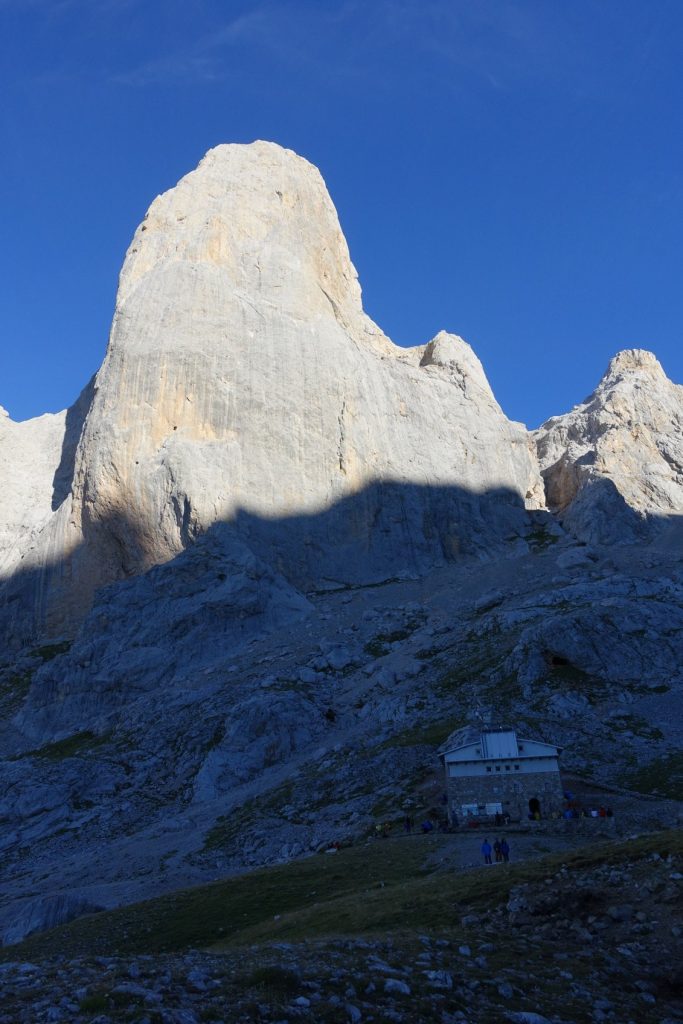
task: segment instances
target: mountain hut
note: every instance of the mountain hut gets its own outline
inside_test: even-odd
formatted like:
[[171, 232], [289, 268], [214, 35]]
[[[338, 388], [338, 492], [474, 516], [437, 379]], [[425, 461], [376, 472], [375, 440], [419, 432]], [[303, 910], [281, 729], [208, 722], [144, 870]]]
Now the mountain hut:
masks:
[[491, 728], [476, 728], [469, 726], [454, 732], [442, 746], [440, 755], [445, 770], [449, 812], [452, 821], [471, 818], [486, 819], [498, 813], [518, 820], [545, 816], [561, 811], [563, 794], [559, 766], [560, 748], [545, 742], [518, 737], [515, 729], [509, 727]]

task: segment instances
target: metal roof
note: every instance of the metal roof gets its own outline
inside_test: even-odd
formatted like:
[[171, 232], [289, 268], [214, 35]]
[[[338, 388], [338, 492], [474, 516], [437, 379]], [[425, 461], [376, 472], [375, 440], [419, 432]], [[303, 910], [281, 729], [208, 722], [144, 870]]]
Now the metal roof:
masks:
[[508, 726], [499, 728], [466, 726], [451, 734], [438, 750], [442, 758], [471, 748], [476, 760], [488, 760], [535, 757], [547, 755], [531, 754], [528, 750], [523, 753], [519, 750], [521, 744], [528, 743], [554, 751], [558, 757], [561, 752], [561, 748], [541, 740], [520, 738], [518, 743], [516, 730]]
[[482, 757], [487, 759], [500, 758], [516, 758], [518, 754], [518, 745], [515, 729], [500, 729], [498, 730], [482, 730], [481, 735], [481, 741]]

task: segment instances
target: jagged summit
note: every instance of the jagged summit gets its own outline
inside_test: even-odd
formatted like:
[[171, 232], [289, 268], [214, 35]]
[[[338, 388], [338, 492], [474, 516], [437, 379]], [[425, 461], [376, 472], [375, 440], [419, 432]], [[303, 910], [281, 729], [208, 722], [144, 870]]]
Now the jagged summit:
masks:
[[535, 434], [549, 508], [563, 515], [566, 524], [579, 537], [598, 543], [627, 541], [645, 537], [649, 522], [683, 511], [683, 388], [668, 379], [655, 355], [647, 350], [624, 350], [613, 358], [594, 393], [565, 415], [551, 418]]
[[602, 379], [604, 381], [610, 380], [623, 374], [642, 371], [657, 377], [666, 377], [664, 371], [655, 354], [647, 350], [641, 349], [627, 349], [619, 352], [612, 358]]
[[619, 351], [610, 361], [594, 391], [568, 413], [550, 417], [538, 428], [538, 432], [543, 432], [558, 424], [566, 422], [568, 416], [572, 416], [580, 410], [591, 409], [602, 404], [607, 393], [619, 388], [627, 390], [633, 386], [648, 389], [670, 386], [674, 388], [679, 387], [670, 381], [656, 355], [649, 350], [639, 349], [627, 349]]

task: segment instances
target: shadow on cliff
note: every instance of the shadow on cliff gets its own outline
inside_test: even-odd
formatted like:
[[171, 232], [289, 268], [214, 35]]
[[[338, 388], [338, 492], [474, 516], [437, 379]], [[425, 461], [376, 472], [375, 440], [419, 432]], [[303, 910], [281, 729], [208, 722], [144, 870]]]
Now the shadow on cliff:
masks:
[[70, 493], [74, 477], [76, 451], [87, 415], [91, 407], [95, 392], [95, 382], [96, 376], [94, 374], [73, 405], [66, 411], [65, 430], [60, 461], [53, 478], [53, 490], [51, 506], [53, 511], [57, 509]]
[[[268, 518], [243, 509], [227, 520], [215, 523], [207, 532], [225, 529], [296, 588], [305, 592], [355, 585], [368, 585], [406, 574], [422, 575], [434, 568], [467, 556], [489, 559], [526, 548], [525, 538], [552, 519], [549, 513], [526, 511], [520, 494], [506, 487], [477, 493], [458, 486], [434, 486], [394, 482], [375, 482], [319, 511]], [[15, 650], [27, 644], [75, 634], [95, 595], [87, 593], [85, 581], [96, 577], [104, 552], [118, 551], [118, 569], [99, 579], [102, 586], [146, 571], [140, 560], [146, 542], [131, 515], [90, 526], [84, 542], [67, 556], [17, 572], [0, 587], [0, 633]], [[61, 488], [73, 470], [73, 458], [66, 443]], [[192, 538], [184, 531], [178, 545], [192, 546]], [[74, 413], [71, 442], [79, 431], [79, 419]]]
[[[476, 493], [463, 487], [376, 481], [318, 511], [266, 517], [244, 509], [200, 532], [188, 525], [194, 520], [190, 498], [183, 498], [183, 522], [178, 525], [178, 553], [192, 546], [200, 536], [220, 529], [244, 546], [303, 593], [374, 584], [406, 575], [421, 576], [438, 567], [467, 557], [488, 560], [526, 553], [530, 543], [543, 545], [557, 526], [558, 518], [545, 511], [526, 511], [520, 493], [504, 487]], [[85, 541], [67, 556], [17, 572], [0, 587], [0, 635], [12, 650], [48, 639], [73, 636], [89, 610], [99, 587], [143, 573], [150, 565], [144, 559], [148, 539], [131, 514], [89, 525]], [[683, 516], [638, 517], [638, 531], [631, 530], [633, 513], [619, 496], [619, 509], [628, 516], [617, 515], [611, 488], [605, 508], [577, 507], [574, 519], [586, 518], [592, 537], [583, 537], [572, 528], [572, 516], [565, 513], [563, 523], [579, 542], [595, 542], [595, 517], [610, 521], [603, 543], [650, 544], [683, 555]], [[65, 443], [64, 482], [74, 469]], [[80, 429], [74, 413], [72, 440]]]

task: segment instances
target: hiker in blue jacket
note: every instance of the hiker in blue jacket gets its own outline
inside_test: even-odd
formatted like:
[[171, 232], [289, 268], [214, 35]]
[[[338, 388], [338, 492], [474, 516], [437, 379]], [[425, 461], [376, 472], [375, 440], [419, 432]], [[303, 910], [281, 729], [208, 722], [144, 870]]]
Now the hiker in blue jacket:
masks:
[[491, 856], [492, 852], [492, 848], [490, 844], [486, 838], [481, 846], [481, 851], [484, 857], [484, 863], [490, 865], [492, 862]]

